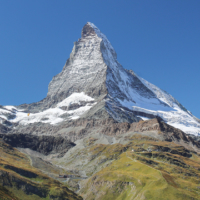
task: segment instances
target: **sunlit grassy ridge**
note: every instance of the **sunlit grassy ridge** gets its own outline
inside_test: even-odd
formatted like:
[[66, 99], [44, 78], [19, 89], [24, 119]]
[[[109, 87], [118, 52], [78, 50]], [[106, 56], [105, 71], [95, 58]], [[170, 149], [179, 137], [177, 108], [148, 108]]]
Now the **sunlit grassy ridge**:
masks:
[[54, 199], [81, 199], [81, 197], [78, 197], [75, 193], [71, 191], [65, 186], [59, 182], [45, 175], [39, 170], [31, 166], [29, 158], [25, 155], [20, 152], [16, 149], [0, 141], [0, 195], [0, 199], [5, 200], [10, 199], [21, 200], [25, 200]]
[[90, 146], [91, 159], [99, 160], [103, 157], [105, 161], [112, 160], [106, 167], [101, 167], [101, 162], [97, 164], [100, 170], [98, 172], [94, 172], [92, 176], [82, 184], [82, 187], [79, 194], [88, 200], [96, 199], [111, 200], [109, 199], [124, 200], [132, 199], [137, 200], [148, 199], [179, 200], [200, 199], [200, 156], [194, 152], [189, 151], [184, 147], [172, 142], [161, 141], [152, 138], [139, 135], [134, 136], [129, 138], [129, 142], [125, 145], [119, 144], [110, 145], [98, 144]]

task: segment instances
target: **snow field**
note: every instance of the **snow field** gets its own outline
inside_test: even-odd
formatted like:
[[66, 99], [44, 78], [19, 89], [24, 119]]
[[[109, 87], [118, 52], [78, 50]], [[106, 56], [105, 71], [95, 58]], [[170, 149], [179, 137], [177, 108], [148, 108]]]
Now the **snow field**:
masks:
[[[92, 106], [96, 104], [97, 103], [90, 103], [90, 101], [93, 101], [94, 99], [86, 95], [82, 92], [80, 93], [74, 93], [70, 96], [59, 103], [57, 105], [55, 108], [50, 108], [44, 111], [37, 113], [31, 113], [28, 117], [28, 113], [24, 113], [21, 109], [21, 111], [14, 107], [15, 106], [11, 106], [10, 105], [10, 109], [15, 109], [16, 111], [16, 117], [13, 119], [9, 121], [11, 122], [18, 122], [23, 125], [39, 122], [48, 123], [54, 125], [55, 125], [67, 119], [62, 118], [61, 115], [66, 114], [70, 115], [66, 118], [69, 119], [77, 119], [84, 113], [89, 110]], [[80, 104], [81, 100], [82, 101], [88, 102], [85, 106], [80, 107], [74, 110], [69, 110], [71, 111], [66, 110], [62, 110], [62, 107], [67, 107], [75, 103]], [[8, 106], [4, 106], [8, 108], [9, 108]]]

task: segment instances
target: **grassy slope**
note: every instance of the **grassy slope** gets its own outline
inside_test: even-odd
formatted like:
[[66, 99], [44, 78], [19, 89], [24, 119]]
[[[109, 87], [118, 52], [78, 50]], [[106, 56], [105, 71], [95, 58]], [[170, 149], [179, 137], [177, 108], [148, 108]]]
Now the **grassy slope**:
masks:
[[[117, 144], [111, 145], [94, 145], [90, 147], [90, 150], [93, 154], [103, 156], [113, 160], [113, 162], [96, 173], [95, 173], [87, 180], [83, 183], [79, 194], [88, 200], [96, 199], [111, 200], [109, 199], [124, 200], [132, 199], [136, 200], [149, 199], [157, 199], [170, 200], [174, 199], [178, 200], [200, 199], [200, 156], [194, 152], [190, 152], [182, 146], [169, 142], [163, 142], [150, 138], [137, 135], [129, 139], [130, 143], [126, 145]], [[147, 152], [148, 148], [152, 150], [152, 152]], [[133, 148], [135, 151], [131, 152]], [[99, 160], [98, 156], [95, 158]]]
[[[45, 175], [40, 171], [30, 165], [30, 161], [27, 156], [23, 154], [16, 149], [0, 141], [0, 199], [5, 200], [13, 199], [18, 200], [18, 199], [22, 200], [27, 199], [25, 200], [29, 200], [51, 199], [56, 199], [60, 198], [61, 199], [82, 199], [79, 197], [65, 186], [59, 182], [52, 179]], [[4, 182], [4, 187], [3, 185]]]
[[15, 195], [4, 187], [2, 186], [0, 186], [0, 200], [13, 200], [11, 199], [19, 200]]

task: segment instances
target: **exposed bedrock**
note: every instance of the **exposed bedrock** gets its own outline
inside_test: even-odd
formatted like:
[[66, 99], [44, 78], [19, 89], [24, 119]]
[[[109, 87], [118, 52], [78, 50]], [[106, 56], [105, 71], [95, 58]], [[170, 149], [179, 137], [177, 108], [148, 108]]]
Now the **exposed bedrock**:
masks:
[[[183, 143], [190, 146], [194, 148], [200, 148], [200, 143], [197, 139], [186, 134], [182, 131], [167, 124], [159, 117], [149, 120], [131, 123], [126, 122], [118, 123], [113, 118], [97, 119], [83, 118], [69, 122], [63, 124], [59, 126], [46, 125], [45, 127], [39, 125], [38, 123], [34, 125], [34, 124], [24, 127], [16, 132], [10, 132], [10, 134], [1, 134], [0, 137], [2, 137], [5, 142], [15, 147], [28, 148], [42, 153], [46, 155], [53, 153], [61, 153], [61, 155], [76, 144], [72, 143], [85, 137], [89, 134], [94, 133], [101, 133], [105, 135], [112, 136], [116, 136], [130, 132], [149, 132], [156, 131], [163, 140], [169, 141], [173, 141], [179, 143]], [[37, 132], [44, 135], [42, 136], [38, 136]]]
[[151, 136], [156, 135], [154, 134], [159, 135], [159, 138], [166, 141], [172, 141], [180, 144], [196, 151], [200, 151], [200, 143], [198, 140], [194, 139], [180, 130], [169, 125], [164, 122], [159, 117], [150, 120], [131, 123], [124, 122], [122, 123], [117, 123], [112, 119], [98, 120], [90, 119], [92, 120], [83, 119], [71, 122], [68, 126], [69, 127], [76, 127], [77, 132], [75, 130], [68, 133], [66, 136], [69, 139], [76, 141], [76, 140], [84, 137], [90, 133], [97, 132], [110, 136], [117, 136], [130, 132], [136, 132], [140, 133], [145, 132]]
[[54, 153], [58, 153], [63, 154], [63, 152], [67, 152], [70, 148], [74, 147], [76, 145], [74, 143], [62, 137], [46, 136], [41, 136], [22, 134], [9, 134], [3, 135], [3, 133], [0, 137], [8, 144], [9, 144], [14, 147], [27, 148], [29, 148], [35, 151], [37, 151], [45, 155], [53, 154]]

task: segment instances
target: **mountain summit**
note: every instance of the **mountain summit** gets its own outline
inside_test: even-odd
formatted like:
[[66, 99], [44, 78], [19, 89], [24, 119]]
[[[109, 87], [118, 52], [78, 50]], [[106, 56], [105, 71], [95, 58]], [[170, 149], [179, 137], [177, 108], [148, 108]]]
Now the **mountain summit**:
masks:
[[[53, 124], [57, 124], [81, 118], [94, 119], [112, 119], [116, 122], [126, 122], [130, 123], [155, 118], [160, 118], [165, 122], [188, 133], [197, 135], [200, 131], [200, 121], [196, 118], [174, 98], [169, 94], [140, 77], [131, 70], [125, 70], [117, 60], [117, 54], [106, 36], [93, 24], [89, 22], [82, 28], [81, 38], [76, 41], [69, 58], [64, 66], [62, 71], [53, 78], [49, 85], [48, 90], [47, 97], [39, 102], [27, 105], [26, 104], [15, 107], [5, 106], [1, 108], [0, 115], [2, 122], [6, 123], [26, 125], [39, 122]], [[27, 118], [27, 112], [32, 113]]]
[[[69, 58], [66, 63], [61, 73], [55, 76], [50, 83], [48, 91], [47, 98], [54, 99], [58, 102], [62, 100], [74, 92], [78, 92], [82, 91], [90, 96], [94, 97], [98, 97], [103, 94], [106, 95], [106, 87], [105, 83], [106, 79], [106, 71], [107, 67], [102, 56], [102, 49], [104, 41], [97, 33], [100, 32], [95, 26], [88, 22], [82, 29], [82, 37], [75, 43]], [[110, 46], [110, 47], [114, 53], [114, 49]], [[108, 43], [107, 38], [106, 41]]]

